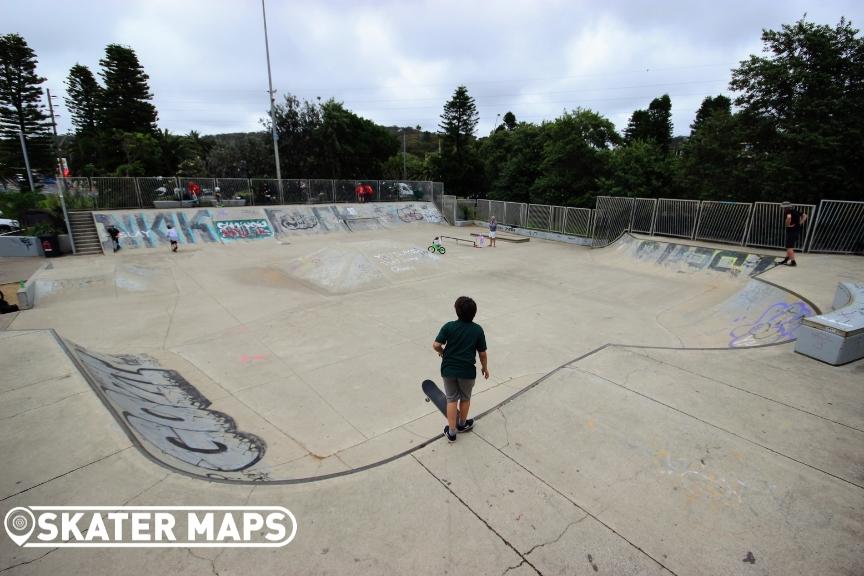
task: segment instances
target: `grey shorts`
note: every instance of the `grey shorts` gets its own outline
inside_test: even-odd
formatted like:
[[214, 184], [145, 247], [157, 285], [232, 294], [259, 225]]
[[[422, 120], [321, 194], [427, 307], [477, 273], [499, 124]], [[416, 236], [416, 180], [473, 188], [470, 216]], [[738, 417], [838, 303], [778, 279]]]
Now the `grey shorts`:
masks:
[[458, 400], [470, 400], [472, 391], [476, 379], [455, 378], [443, 377], [444, 392], [448, 402], [454, 402]]

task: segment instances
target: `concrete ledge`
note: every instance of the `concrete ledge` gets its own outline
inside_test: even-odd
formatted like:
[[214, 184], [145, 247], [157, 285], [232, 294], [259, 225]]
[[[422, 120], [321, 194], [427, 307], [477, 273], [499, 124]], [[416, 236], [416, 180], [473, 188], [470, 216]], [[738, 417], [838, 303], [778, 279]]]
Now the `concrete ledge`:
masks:
[[797, 352], [833, 365], [843, 364], [864, 358], [864, 283], [840, 282], [837, 287], [833, 304], [834, 311], [826, 314], [805, 318], [802, 322], [795, 348]]
[[39, 238], [31, 236], [0, 236], [0, 257], [29, 257], [44, 256]]

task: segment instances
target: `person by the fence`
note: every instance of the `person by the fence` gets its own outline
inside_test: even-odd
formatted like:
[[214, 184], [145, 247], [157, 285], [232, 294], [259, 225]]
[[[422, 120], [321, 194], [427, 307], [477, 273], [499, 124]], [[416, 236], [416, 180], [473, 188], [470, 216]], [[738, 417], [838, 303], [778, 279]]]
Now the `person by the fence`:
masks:
[[179, 244], [179, 236], [176, 229], [174, 229], [172, 225], [168, 224], [167, 227], [167, 236], [169, 240], [172, 252], [177, 252]]
[[362, 183], [358, 183], [355, 189], [355, 194], [357, 203], [364, 203], [365, 197], [365, 192], [364, 187]]
[[363, 193], [365, 197], [364, 203], [372, 202], [375, 192], [371, 185], [367, 183], [363, 185]]
[[113, 247], [113, 251], [116, 252], [121, 248], [119, 240], [120, 232], [114, 225], [109, 225], [106, 230], [110, 237], [112, 241]]
[[441, 372], [447, 404], [447, 424], [444, 429], [444, 434], [451, 443], [457, 439], [457, 432], [467, 432], [473, 428], [474, 420], [468, 418], [471, 396], [476, 377], [475, 351], [479, 357], [484, 378], [489, 379], [487, 348], [484, 331], [481, 326], [473, 322], [477, 309], [475, 301], [469, 297], [461, 296], [456, 301], [454, 306], [458, 319], [444, 324], [433, 343], [433, 348], [441, 358]]
[[796, 262], [794, 249], [800, 234], [802, 227], [807, 223], [807, 214], [798, 211], [788, 202], [783, 202], [785, 237], [786, 256], [780, 263], [780, 265], [797, 266]]
[[489, 223], [489, 231], [490, 247], [496, 247], [497, 223], [496, 216], [492, 216]]

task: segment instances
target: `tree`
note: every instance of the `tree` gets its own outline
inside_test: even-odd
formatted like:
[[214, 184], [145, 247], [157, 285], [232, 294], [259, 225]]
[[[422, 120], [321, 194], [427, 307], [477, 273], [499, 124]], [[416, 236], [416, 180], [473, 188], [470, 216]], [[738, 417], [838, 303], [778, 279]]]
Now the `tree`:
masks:
[[760, 195], [766, 199], [790, 198], [802, 202], [814, 202], [823, 197], [857, 199], [864, 197], [864, 95], [864, 41], [844, 18], [834, 27], [812, 23], [803, 19], [792, 25], [783, 25], [779, 31], [763, 30], [762, 37], [765, 56], [752, 55], [733, 71], [730, 88], [740, 93], [734, 103], [740, 107], [741, 122], [750, 155], [759, 165], [758, 175]]
[[104, 58], [100, 60], [101, 69], [100, 74], [104, 82], [101, 105], [102, 123], [107, 130], [120, 130], [124, 132], [156, 134], [157, 111], [151, 102], [153, 96], [150, 92], [148, 83], [149, 77], [144, 71], [133, 49], [116, 44], [111, 44], [106, 47]]
[[625, 132], [625, 140], [628, 144], [637, 140], [644, 140], [653, 142], [658, 145], [664, 153], [668, 153], [671, 145], [673, 128], [671, 118], [671, 100], [668, 95], [664, 95], [651, 101], [648, 110], [636, 110], [632, 115]]
[[532, 187], [531, 194], [532, 202], [561, 205], [589, 205], [597, 189], [597, 181], [608, 174], [609, 157], [612, 147], [620, 142], [620, 137], [611, 121], [595, 112], [583, 108], [565, 113], [553, 122], [543, 125], [543, 158], [540, 166], [541, 174]]
[[728, 97], [721, 95], [714, 97], [709, 96], [705, 98], [697, 111], [693, 124], [691, 124], [691, 136], [695, 134], [708, 120], [716, 115], [720, 114], [728, 116], [731, 115], [731, 101]]
[[439, 126], [444, 132], [450, 144], [454, 147], [456, 156], [460, 156], [467, 143], [473, 138], [479, 120], [479, 116], [474, 99], [469, 95], [466, 86], [458, 86], [453, 96], [445, 105]]
[[515, 116], [510, 110], [503, 116], [503, 121], [504, 125], [507, 130], [511, 131], [515, 129], [517, 125], [517, 121]]
[[41, 102], [42, 92], [40, 85], [46, 80], [36, 73], [37, 57], [21, 35], [12, 33], [0, 36], [0, 137], [3, 141], [0, 160], [0, 169], [7, 173], [24, 165], [20, 147], [18, 143], [20, 131], [27, 141], [31, 165], [35, 168], [49, 168], [53, 165], [49, 134], [50, 123]]
[[534, 124], [521, 123], [516, 125], [511, 129], [497, 131], [491, 136], [483, 141], [481, 152], [486, 180], [488, 184], [488, 195], [489, 199], [530, 202], [532, 187], [541, 174], [540, 167], [543, 156], [542, 129]]
[[103, 100], [101, 88], [89, 68], [76, 63], [70, 70], [66, 81], [67, 93], [65, 100], [67, 108], [70, 112], [72, 124], [78, 134], [95, 132], [99, 119], [99, 103]]
[[615, 196], [642, 197], [654, 198], [664, 196], [676, 196], [671, 192], [674, 175], [674, 157], [663, 152], [659, 145], [652, 141], [640, 139], [613, 150], [610, 156], [608, 176], [598, 179], [598, 188], [605, 194]]

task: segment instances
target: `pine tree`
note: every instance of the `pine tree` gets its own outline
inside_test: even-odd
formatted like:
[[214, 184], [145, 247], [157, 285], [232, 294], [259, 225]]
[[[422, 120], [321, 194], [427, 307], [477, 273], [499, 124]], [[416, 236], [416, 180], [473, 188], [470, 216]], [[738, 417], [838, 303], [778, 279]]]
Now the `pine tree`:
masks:
[[4, 172], [13, 168], [16, 170], [24, 165], [18, 142], [19, 138], [18, 133], [23, 133], [27, 142], [31, 165], [35, 168], [51, 167], [52, 162], [50, 149], [49, 130], [50, 124], [41, 101], [42, 93], [40, 85], [46, 80], [36, 74], [37, 57], [21, 35], [12, 33], [0, 36], [0, 137], [3, 141], [1, 162]]
[[455, 147], [456, 157], [461, 156], [464, 146], [474, 135], [479, 119], [479, 115], [473, 98], [469, 95], [466, 86], [459, 86], [455, 91], [453, 97], [445, 104], [439, 127], [444, 131]]
[[77, 64], [71, 68], [66, 81], [67, 90], [66, 105], [70, 112], [72, 123], [78, 133], [93, 133], [97, 127], [99, 116], [99, 106], [102, 99], [102, 90], [89, 68], [83, 65]]
[[106, 47], [105, 56], [100, 62], [103, 70], [99, 73], [104, 82], [101, 106], [101, 123], [104, 129], [136, 133], [156, 133], [157, 112], [151, 101], [153, 96], [150, 92], [148, 83], [149, 77], [144, 71], [133, 49], [116, 44], [111, 44]]

